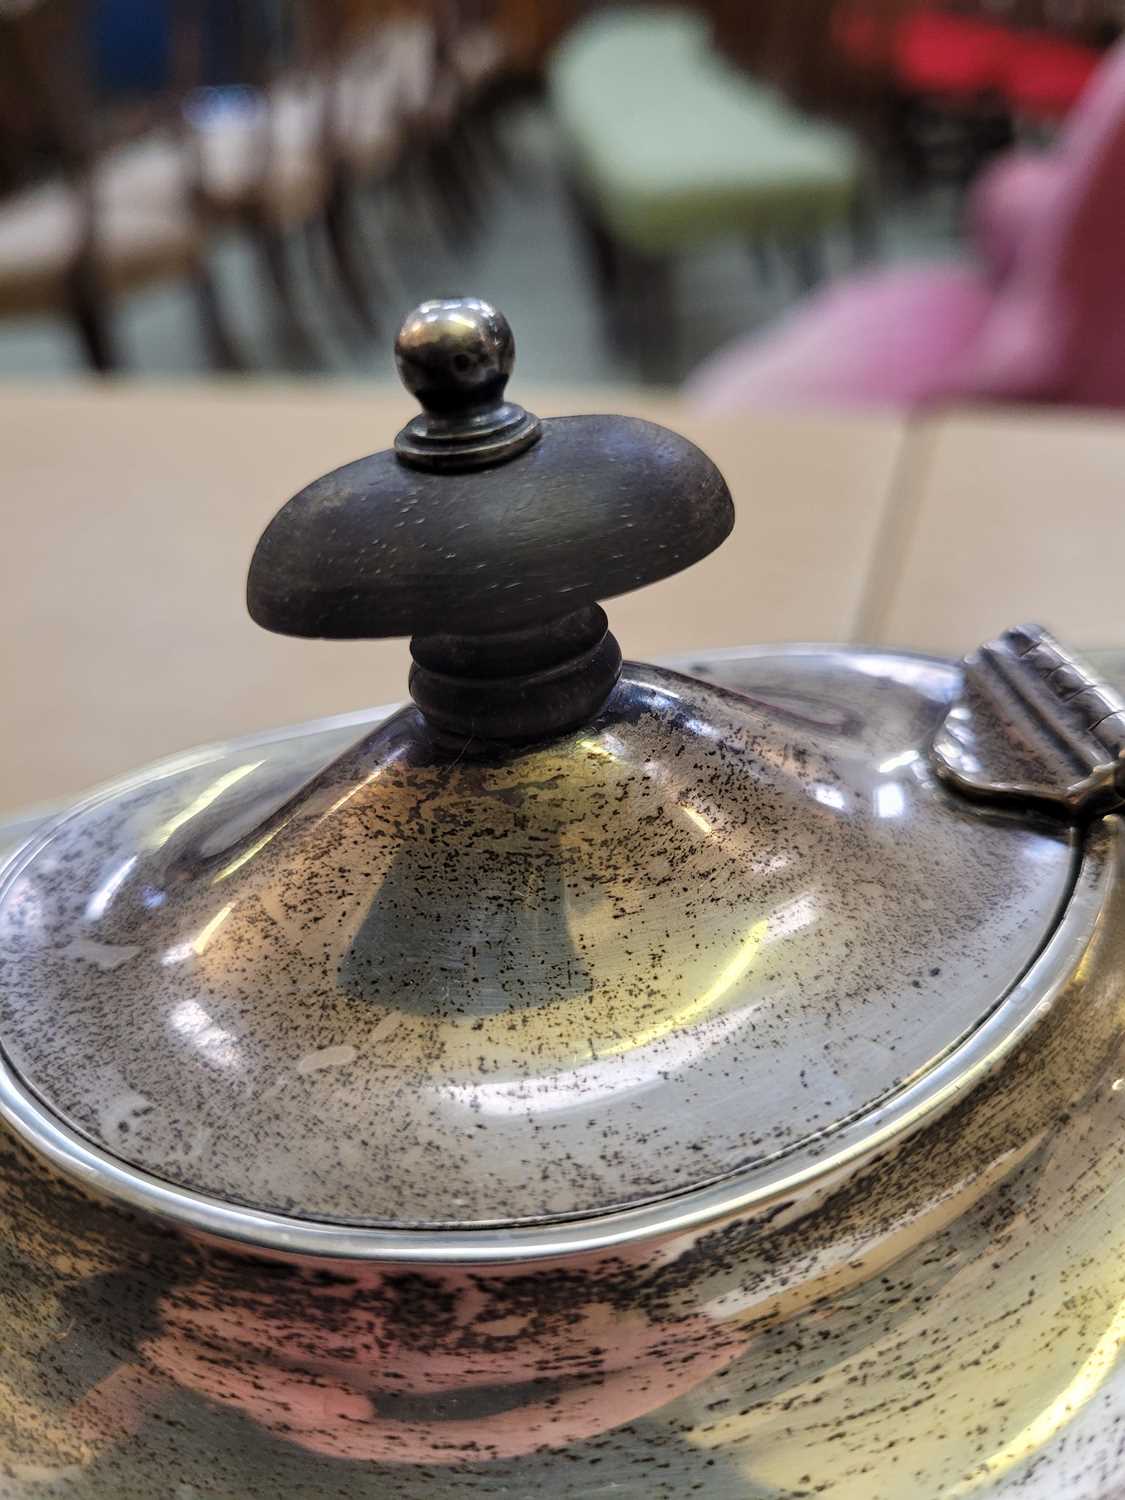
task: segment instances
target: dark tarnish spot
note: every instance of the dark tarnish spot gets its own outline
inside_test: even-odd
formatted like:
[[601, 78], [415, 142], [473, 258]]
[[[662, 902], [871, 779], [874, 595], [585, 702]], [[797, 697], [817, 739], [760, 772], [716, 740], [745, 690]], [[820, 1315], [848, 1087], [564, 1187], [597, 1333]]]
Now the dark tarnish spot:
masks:
[[377, 1414], [390, 1420], [409, 1423], [439, 1423], [453, 1421], [483, 1421], [489, 1417], [531, 1406], [542, 1405], [583, 1384], [577, 1380], [545, 1378], [510, 1385], [476, 1386], [425, 1393], [392, 1392], [379, 1394], [372, 1399]]

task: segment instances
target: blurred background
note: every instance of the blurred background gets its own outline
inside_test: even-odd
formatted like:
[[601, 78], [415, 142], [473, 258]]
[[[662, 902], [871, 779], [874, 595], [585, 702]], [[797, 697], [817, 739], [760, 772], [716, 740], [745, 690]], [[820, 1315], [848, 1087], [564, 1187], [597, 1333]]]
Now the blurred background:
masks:
[[222, 372], [389, 376], [388, 340], [403, 311], [424, 295], [470, 291], [501, 302], [519, 333], [521, 376], [531, 382], [683, 384], [700, 409], [734, 409], [770, 398], [911, 401], [950, 393], [1116, 406], [1125, 396], [1123, 359], [1084, 336], [1080, 371], [1053, 312], [1065, 291], [1068, 321], [1103, 329], [1121, 307], [1116, 251], [1125, 216], [1116, 152], [1125, 162], [1125, 90], [1112, 82], [1125, 0], [719, 0], [663, 7], [533, 0], [0, 0], [0, 377], [46, 377], [89, 369], [147, 377]]
[[393, 374], [392, 340], [403, 314], [422, 298], [470, 293], [507, 312], [519, 345], [513, 396], [543, 416], [602, 409], [645, 417], [681, 431], [717, 460], [740, 518], [731, 543], [683, 576], [613, 602], [612, 621], [635, 660], [785, 639], [856, 641], [958, 655], [1020, 619], [1040, 618], [1075, 647], [1125, 646], [1119, 601], [1125, 423], [1125, 0], [724, 0], [662, 6], [559, 0], [0, 0], [0, 679], [0, 814], [56, 799], [182, 746], [403, 697], [409, 663], [406, 642], [296, 642], [259, 631], [244, 612], [245, 568], [256, 539], [283, 499], [322, 472], [388, 443], [416, 408]]

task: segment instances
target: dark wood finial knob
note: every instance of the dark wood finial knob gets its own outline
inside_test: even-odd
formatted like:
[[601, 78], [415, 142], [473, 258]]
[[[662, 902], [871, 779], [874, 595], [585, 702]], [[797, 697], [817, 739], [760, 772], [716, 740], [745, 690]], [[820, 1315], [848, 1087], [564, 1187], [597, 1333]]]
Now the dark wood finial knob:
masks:
[[445, 733], [514, 744], [571, 729], [597, 713], [616, 683], [621, 657], [599, 602], [681, 571], [714, 550], [733, 527], [733, 505], [719, 471], [694, 444], [655, 424], [613, 415], [539, 419], [505, 398], [515, 350], [507, 320], [486, 302], [464, 298], [424, 303], [406, 319], [395, 346], [399, 370], [424, 409], [398, 436], [394, 448], [348, 464], [307, 486], [278, 513], [258, 543], [248, 581], [249, 612], [258, 623], [280, 633], [337, 639], [412, 636], [411, 694], [430, 722]]

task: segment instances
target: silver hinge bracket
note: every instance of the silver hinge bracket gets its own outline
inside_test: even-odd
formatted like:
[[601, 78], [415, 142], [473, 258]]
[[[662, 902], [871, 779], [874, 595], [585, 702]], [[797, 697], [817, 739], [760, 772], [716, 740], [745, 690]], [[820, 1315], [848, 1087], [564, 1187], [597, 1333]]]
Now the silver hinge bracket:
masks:
[[934, 737], [931, 756], [937, 774], [962, 792], [982, 799], [1039, 803], [1075, 819], [1111, 812], [1125, 801], [1125, 700], [1086, 664], [1037, 625], [1011, 629], [965, 658], [962, 691]]

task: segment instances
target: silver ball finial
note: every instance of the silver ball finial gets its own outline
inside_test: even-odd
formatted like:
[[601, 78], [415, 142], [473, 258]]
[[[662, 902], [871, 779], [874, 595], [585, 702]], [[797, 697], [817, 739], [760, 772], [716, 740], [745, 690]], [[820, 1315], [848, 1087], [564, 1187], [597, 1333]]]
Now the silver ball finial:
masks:
[[402, 382], [428, 412], [445, 415], [500, 401], [513, 367], [515, 348], [511, 328], [502, 313], [481, 298], [467, 297], [433, 300], [422, 303], [403, 321], [395, 345], [396, 362]]
[[494, 466], [518, 455], [538, 440], [542, 429], [537, 417], [505, 399], [505, 389], [514, 364], [515, 344], [507, 318], [492, 305], [474, 296], [426, 301], [409, 314], [400, 328], [395, 345], [396, 363], [403, 383], [424, 408], [399, 434], [394, 445], [400, 460], [419, 468], [457, 470]]

